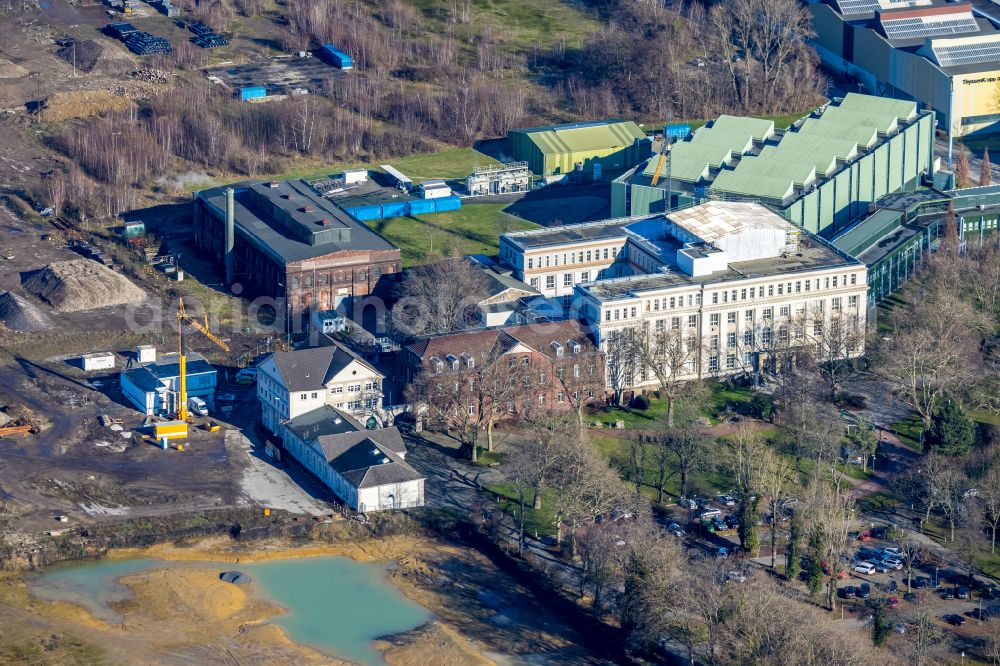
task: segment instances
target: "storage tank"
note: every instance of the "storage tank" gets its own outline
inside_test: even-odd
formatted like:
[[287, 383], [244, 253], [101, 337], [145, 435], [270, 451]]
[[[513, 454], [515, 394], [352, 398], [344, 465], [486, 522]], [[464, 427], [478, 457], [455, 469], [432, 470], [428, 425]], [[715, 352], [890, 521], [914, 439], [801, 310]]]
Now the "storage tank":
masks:
[[424, 200], [414, 200], [409, 203], [409, 215], [416, 215], [434, 213], [435, 211], [435, 204], [434, 200]]
[[382, 216], [385, 219], [410, 215], [410, 206], [409, 202], [403, 201], [401, 202], [389, 202], [381, 204]]
[[256, 99], [263, 99], [267, 94], [266, 88], [263, 86], [254, 86], [250, 87], [244, 87], [239, 90], [240, 101], [248, 101]]
[[344, 209], [350, 214], [360, 221], [372, 221], [382, 219], [383, 216], [381, 207], [377, 205], [365, 205]]
[[326, 62], [333, 66], [343, 70], [348, 70], [353, 68], [353, 62], [350, 56], [336, 48], [330, 44], [324, 44], [321, 48], [319, 52], [320, 57]]
[[426, 200], [435, 204], [435, 212], [442, 212], [458, 210], [461, 208], [461, 199], [456, 195], [452, 195], [452, 196], [429, 200]]

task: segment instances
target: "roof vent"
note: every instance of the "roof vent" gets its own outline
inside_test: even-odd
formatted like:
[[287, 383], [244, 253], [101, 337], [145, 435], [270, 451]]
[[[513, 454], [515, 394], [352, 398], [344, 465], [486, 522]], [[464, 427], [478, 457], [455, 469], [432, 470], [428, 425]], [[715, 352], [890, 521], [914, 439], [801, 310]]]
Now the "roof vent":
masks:
[[287, 200], [294, 200], [295, 196], [294, 193], [287, 193], [281, 196]]
[[277, 181], [271, 181], [268, 185], [268, 187], [273, 188], [278, 188], [279, 185]]
[[314, 211], [314, 207], [310, 205], [306, 205], [299, 209], [301, 212], [306, 213], [310, 213]]
[[387, 464], [391, 462], [389, 458], [388, 457], [384, 457], [380, 460], [380, 464]]
[[331, 225], [331, 221], [327, 218], [323, 218], [316, 221], [316, 224], [320, 226], [329, 226]]
[[339, 425], [343, 422], [342, 421], [341, 417], [337, 416], [333, 419], [334, 424]]
[[371, 455], [375, 456], [379, 456], [381, 453], [379, 449], [376, 448], [371, 450]]

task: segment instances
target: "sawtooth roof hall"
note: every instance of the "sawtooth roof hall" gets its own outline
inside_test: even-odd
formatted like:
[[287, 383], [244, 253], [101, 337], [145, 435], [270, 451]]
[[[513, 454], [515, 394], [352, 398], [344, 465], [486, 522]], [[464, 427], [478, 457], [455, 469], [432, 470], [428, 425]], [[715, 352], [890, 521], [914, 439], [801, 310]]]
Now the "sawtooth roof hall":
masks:
[[[914, 102], [851, 93], [803, 118], [784, 130], [775, 128], [773, 121], [724, 115], [696, 131], [692, 137], [671, 147], [671, 188], [675, 205], [708, 195], [723, 199], [760, 201], [771, 206], [789, 220], [811, 232], [830, 236], [868, 212], [868, 204], [892, 192], [916, 189], [922, 176], [931, 171], [933, 156], [933, 113], [919, 111]], [[613, 181], [611, 210], [614, 217], [639, 216], [662, 212], [667, 205], [667, 178], [661, 178], [655, 187], [651, 181], [658, 159], [654, 157]]]

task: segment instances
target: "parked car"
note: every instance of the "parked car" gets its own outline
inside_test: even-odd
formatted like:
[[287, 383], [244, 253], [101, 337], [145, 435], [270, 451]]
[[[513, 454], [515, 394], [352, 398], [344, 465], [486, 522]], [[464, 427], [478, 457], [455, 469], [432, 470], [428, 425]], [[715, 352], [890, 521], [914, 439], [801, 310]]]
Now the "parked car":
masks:
[[730, 552], [729, 548], [725, 547], [719, 547], [716, 552], [716, 557], [720, 559], [725, 559], [729, 557]]
[[678, 523], [671, 523], [667, 528], [670, 533], [679, 538], [685, 537], [685, 532]]
[[901, 548], [897, 547], [883, 547], [882, 550], [883, 554], [895, 556], [896, 558], [901, 559], [902, 557], [902, 552]]
[[236, 375], [234, 381], [236, 384], [243, 385], [251, 385], [255, 383], [257, 378], [257, 368], [242, 368]]
[[728, 495], [720, 495], [717, 497], [717, 501], [725, 506], [735, 506], [736, 502], [732, 496]]
[[856, 572], [868, 575], [872, 574], [876, 572], [876, 567], [870, 562], [858, 562], [852, 566], [852, 570]]
[[857, 592], [857, 586], [845, 586], [838, 589], [838, 597], [846, 599], [847, 598], [851, 598], [855, 596]]
[[886, 558], [884, 558], [880, 560], [875, 564], [883, 566], [886, 570], [897, 571], [903, 569], [903, 563], [897, 560]]
[[963, 616], [955, 614], [949, 614], [944, 616], [943, 615], [943, 620], [954, 626], [963, 626], [966, 622], [966, 620]]
[[955, 589], [955, 595], [954, 595], [956, 599], [970, 599], [970, 592], [969, 587], [961, 586]]
[[898, 622], [893, 625], [893, 631], [900, 634], [906, 634], [907, 630], [906, 625], [900, 622]]
[[992, 616], [988, 610], [982, 610], [977, 608], [972, 610], [964, 613], [969, 617], [976, 620], [981, 622], [990, 620]]
[[696, 510], [698, 507], [697, 502], [692, 499], [682, 498], [678, 500], [678, 505], [685, 509], [692, 510]]
[[929, 586], [930, 582], [929, 578], [922, 576], [920, 576], [913, 579], [913, 587], [919, 589], [925, 588]]
[[871, 595], [871, 587], [869, 583], [862, 583], [858, 588], [856, 595], [859, 598], [864, 599], [868, 599]]
[[717, 509], [711, 509], [704, 511], [700, 515], [701, 520], [710, 520], [713, 518], [721, 518], [721, 511]]

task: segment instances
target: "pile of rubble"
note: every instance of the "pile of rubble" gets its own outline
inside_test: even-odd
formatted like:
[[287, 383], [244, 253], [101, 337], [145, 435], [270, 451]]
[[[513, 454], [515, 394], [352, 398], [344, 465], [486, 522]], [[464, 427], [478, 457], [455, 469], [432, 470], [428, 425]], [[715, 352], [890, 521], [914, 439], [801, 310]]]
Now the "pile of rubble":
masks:
[[56, 310], [62, 312], [73, 312], [140, 302], [146, 300], [146, 293], [128, 279], [99, 263], [85, 259], [79, 259], [52, 263], [30, 277], [24, 284], [25, 289], [47, 302]]
[[47, 314], [29, 300], [9, 291], [2, 291], [0, 295], [0, 322], [10, 330], [25, 333], [41, 331], [50, 328], [52, 324]]

